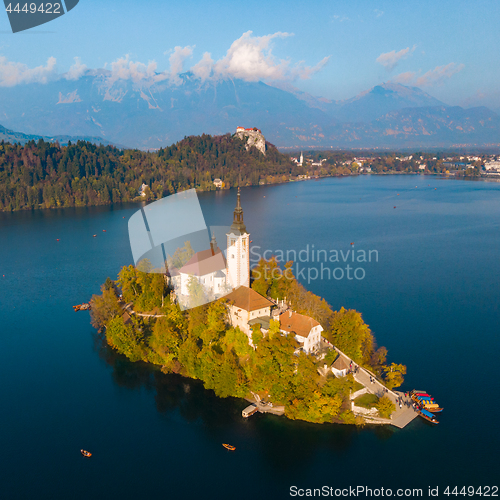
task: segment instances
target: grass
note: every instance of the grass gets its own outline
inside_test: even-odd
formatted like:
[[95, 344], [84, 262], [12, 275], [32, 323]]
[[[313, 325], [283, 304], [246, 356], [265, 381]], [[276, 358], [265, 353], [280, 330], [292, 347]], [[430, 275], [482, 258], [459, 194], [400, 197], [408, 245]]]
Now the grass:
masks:
[[376, 395], [367, 393], [357, 397], [354, 401], [355, 405], [369, 409], [370, 409], [375, 406], [379, 399]]
[[363, 389], [365, 386], [362, 384], [356, 381], [355, 380], [352, 392], [354, 393], [361, 389]]

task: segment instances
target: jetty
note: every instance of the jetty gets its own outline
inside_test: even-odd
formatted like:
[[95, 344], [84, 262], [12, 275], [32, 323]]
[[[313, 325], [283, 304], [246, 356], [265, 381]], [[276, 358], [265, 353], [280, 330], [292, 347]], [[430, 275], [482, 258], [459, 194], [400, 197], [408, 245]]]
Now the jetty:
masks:
[[270, 402], [262, 401], [258, 394], [252, 393], [255, 399], [250, 406], [246, 407], [242, 412], [242, 417], [247, 418], [254, 414], [258, 412], [263, 413], [270, 413], [276, 415], [283, 415], [285, 412], [285, 406], [275, 406]]

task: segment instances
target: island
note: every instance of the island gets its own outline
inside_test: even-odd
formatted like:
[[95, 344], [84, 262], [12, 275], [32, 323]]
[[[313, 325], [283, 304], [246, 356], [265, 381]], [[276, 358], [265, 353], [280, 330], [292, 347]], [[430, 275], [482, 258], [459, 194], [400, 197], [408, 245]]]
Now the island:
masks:
[[103, 333], [108, 345], [131, 360], [159, 365], [164, 373], [175, 373], [202, 381], [206, 389], [223, 398], [231, 396], [245, 399], [253, 404], [243, 410], [243, 416], [247, 417], [257, 411], [283, 414], [287, 417], [317, 423], [338, 423], [362, 425], [367, 423], [390, 424], [402, 427], [416, 416], [407, 396], [393, 390], [403, 383], [406, 366], [387, 362], [387, 348], [376, 346], [375, 337], [359, 312], [342, 308], [335, 312], [325, 300], [305, 289], [292, 273], [292, 262], [286, 263], [283, 270], [276, 258], [262, 259], [250, 270], [250, 243], [238, 188], [237, 205], [233, 214], [233, 222], [227, 234], [227, 250], [224, 255], [213, 236], [208, 250], [194, 252], [188, 240], [167, 262], [166, 272], [151, 272], [151, 264], [146, 260], [122, 268], [116, 281], [108, 278], [101, 288], [102, 293], [91, 298], [91, 324]]

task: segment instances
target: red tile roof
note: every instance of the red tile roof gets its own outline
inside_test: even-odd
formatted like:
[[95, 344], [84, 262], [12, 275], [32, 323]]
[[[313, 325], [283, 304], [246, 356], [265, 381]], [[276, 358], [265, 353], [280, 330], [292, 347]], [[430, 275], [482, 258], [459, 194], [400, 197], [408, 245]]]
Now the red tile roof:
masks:
[[315, 320], [307, 316], [294, 312], [292, 312], [290, 316], [290, 311], [287, 311], [280, 315], [279, 319], [280, 323], [280, 329], [288, 333], [292, 332], [302, 337], [307, 338], [312, 328], [321, 325]]
[[260, 309], [273, 306], [275, 304], [250, 288], [243, 286], [241, 286], [224, 297], [228, 299], [229, 303], [239, 308], [249, 312]]

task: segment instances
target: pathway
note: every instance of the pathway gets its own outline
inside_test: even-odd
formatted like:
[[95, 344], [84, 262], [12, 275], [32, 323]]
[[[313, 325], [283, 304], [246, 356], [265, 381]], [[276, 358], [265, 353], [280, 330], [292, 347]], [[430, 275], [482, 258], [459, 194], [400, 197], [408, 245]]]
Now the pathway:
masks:
[[[388, 423], [401, 429], [418, 416], [411, 404], [411, 398], [398, 391], [393, 391], [386, 388], [375, 376], [375, 375], [365, 368], [359, 367], [358, 371], [354, 375], [354, 379], [365, 387], [369, 393], [374, 394], [379, 397], [386, 396], [396, 405], [396, 411], [391, 414], [391, 419], [373, 419], [375, 423]], [[344, 359], [348, 367], [352, 361], [353, 366], [357, 366], [351, 359], [335, 347], [334, 348]], [[403, 402], [401, 409], [399, 406], [398, 399], [401, 398]], [[405, 406], [406, 401], [409, 405]], [[372, 382], [370, 381], [371, 376]]]

